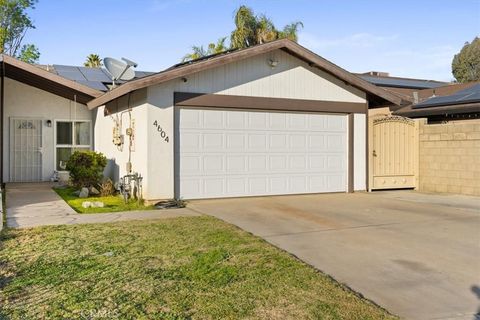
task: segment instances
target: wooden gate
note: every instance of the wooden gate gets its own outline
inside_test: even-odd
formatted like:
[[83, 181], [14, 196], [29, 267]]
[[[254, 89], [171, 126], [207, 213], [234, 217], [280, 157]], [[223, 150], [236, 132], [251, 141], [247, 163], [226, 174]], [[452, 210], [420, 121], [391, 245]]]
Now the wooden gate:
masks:
[[417, 188], [418, 180], [418, 137], [419, 123], [411, 119], [399, 116], [383, 115], [369, 117], [369, 190], [407, 188]]

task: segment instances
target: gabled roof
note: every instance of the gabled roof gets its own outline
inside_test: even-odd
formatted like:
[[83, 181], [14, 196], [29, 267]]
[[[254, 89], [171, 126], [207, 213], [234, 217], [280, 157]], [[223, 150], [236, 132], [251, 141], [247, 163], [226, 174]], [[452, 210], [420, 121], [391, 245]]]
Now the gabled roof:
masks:
[[4, 76], [26, 84], [43, 90], [63, 97], [72, 100], [76, 99], [80, 103], [86, 104], [89, 101], [102, 95], [102, 92], [52, 73], [36, 66], [26, 63], [4, 54], [0, 54], [0, 62], [3, 68]]
[[159, 84], [173, 79], [182, 77], [211, 68], [227, 64], [231, 62], [246, 59], [253, 56], [279, 49], [283, 50], [330, 74], [359, 89], [396, 105], [400, 105], [403, 101], [399, 96], [387, 91], [372, 84], [345, 70], [323, 58], [309, 50], [290, 40], [283, 39], [239, 50], [231, 50], [223, 53], [177, 65], [161, 72], [139, 79], [128, 82], [118, 87], [91, 101], [87, 104], [90, 109], [96, 108], [133, 91], [153, 85]]

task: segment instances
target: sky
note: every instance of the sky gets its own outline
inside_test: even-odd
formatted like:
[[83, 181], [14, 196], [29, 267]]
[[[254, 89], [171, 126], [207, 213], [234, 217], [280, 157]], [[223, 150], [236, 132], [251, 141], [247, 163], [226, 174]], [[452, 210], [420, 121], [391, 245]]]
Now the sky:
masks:
[[451, 63], [454, 54], [458, 53], [466, 41], [471, 41], [480, 34], [480, 0], [336, 0], [256, 0], [129, 0], [40, 0], [30, 14], [36, 28], [28, 31], [24, 42], [36, 44], [41, 53], [40, 64], [55, 64], [82, 65], [88, 53], [96, 53], [103, 57], [126, 57], [138, 63], [138, 70], [149, 71], [159, 71], [179, 62], [184, 55], [190, 51], [192, 45], [205, 45], [229, 34], [234, 28], [233, 17], [235, 9], [244, 4], [250, 7], [258, 14], [267, 14], [279, 29], [291, 22], [300, 21], [305, 25], [299, 34], [299, 43], [350, 72], [384, 71], [393, 76], [419, 78], [446, 81], [452, 80]]

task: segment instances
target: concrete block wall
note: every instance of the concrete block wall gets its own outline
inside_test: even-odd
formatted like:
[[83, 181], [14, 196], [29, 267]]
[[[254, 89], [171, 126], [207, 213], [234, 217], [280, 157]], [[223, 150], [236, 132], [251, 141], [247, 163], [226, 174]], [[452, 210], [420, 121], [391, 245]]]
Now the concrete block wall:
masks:
[[419, 133], [419, 191], [460, 194], [480, 196], [480, 120], [472, 120], [442, 124], [428, 124], [422, 119], [420, 124]]

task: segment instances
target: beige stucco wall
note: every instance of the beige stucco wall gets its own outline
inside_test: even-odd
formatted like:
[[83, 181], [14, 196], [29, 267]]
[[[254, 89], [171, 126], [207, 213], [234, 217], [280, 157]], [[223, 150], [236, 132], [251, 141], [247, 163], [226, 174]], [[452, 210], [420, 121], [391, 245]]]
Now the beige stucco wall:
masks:
[[[137, 128], [143, 128], [144, 134], [137, 133], [137, 143], [141, 143], [145, 147], [136, 151], [135, 160], [138, 156], [138, 164], [133, 166], [145, 177], [144, 184], [144, 195], [146, 199], [161, 199], [174, 197], [174, 106], [173, 96], [174, 92], [189, 92], [227, 94], [235, 95], [337, 101], [366, 103], [366, 96], [364, 92], [350, 86], [330, 75], [310, 66], [306, 63], [280, 50], [271, 53], [260, 55], [187, 76], [187, 82], [177, 79], [162, 84], [149, 87], [147, 91], [146, 101], [139, 103], [134, 109]], [[95, 143], [97, 149], [105, 153], [119, 164], [120, 168], [124, 167], [125, 151], [121, 152], [112, 147], [111, 134], [112, 120], [103, 116], [103, 108], [100, 108], [96, 118], [97, 123], [105, 124], [109, 129], [106, 139], [96, 134]], [[167, 143], [153, 124], [156, 120], [169, 138]], [[356, 117], [357, 124], [356, 129], [359, 134], [364, 131], [360, 122], [365, 121], [365, 117]], [[268, 63], [269, 58], [279, 62], [276, 68], [271, 68]], [[364, 148], [357, 148], [358, 159], [364, 158]], [[360, 163], [355, 166], [355, 171], [361, 172], [365, 164]], [[355, 185], [361, 189], [364, 184], [360, 182]], [[362, 137], [358, 136], [356, 140], [361, 145]], [[363, 172], [363, 177], [359, 178], [365, 180]]]
[[[144, 189], [144, 193], [148, 195], [148, 188], [146, 188], [149, 178], [147, 174], [147, 114], [148, 104], [146, 104], [146, 89], [134, 92], [130, 96], [130, 102], [127, 95], [106, 105], [111, 115], [104, 116], [105, 106], [97, 108], [95, 114], [94, 136], [95, 142], [95, 150], [103, 153], [108, 158], [108, 163], [104, 174], [117, 182], [119, 178], [127, 174], [126, 164], [129, 160], [129, 139], [126, 134], [126, 130], [130, 125], [130, 118], [134, 123], [134, 133], [133, 146], [131, 150], [130, 159], [132, 166], [132, 170], [141, 174], [144, 178], [143, 183]], [[121, 134], [124, 135], [124, 146], [120, 148], [113, 144], [113, 129], [116, 121], [121, 122]], [[129, 108], [132, 111], [128, 112]]]
[[422, 120], [419, 133], [420, 146], [419, 183], [419, 190], [425, 192], [433, 192], [450, 193], [472, 195], [480, 196], [480, 120], [469, 120], [461, 122], [453, 122], [445, 124], [434, 124], [428, 125]]
[[[15, 117], [30, 119], [43, 119], [43, 144], [42, 161], [43, 163], [42, 176], [43, 181], [48, 181], [51, 177], [55, 168], [54, 160], [55, 156], [54, 120], [92, 120], [92, 112], [88, 110], [86, 106], [61, 97], [39, 89], [8, 78], [5, 79], [4, 98], [4, 133], [3, 137], [4, 147], [4, 181], [8, 182], [10, 178], [10, 118]], [[46, 120], [52, 120], [52, 127], [46, 127]]]

